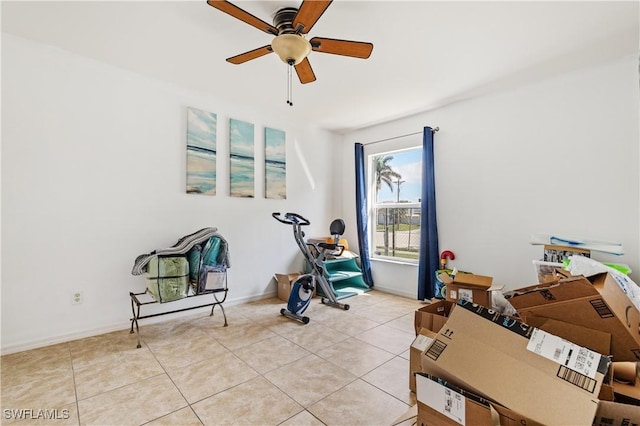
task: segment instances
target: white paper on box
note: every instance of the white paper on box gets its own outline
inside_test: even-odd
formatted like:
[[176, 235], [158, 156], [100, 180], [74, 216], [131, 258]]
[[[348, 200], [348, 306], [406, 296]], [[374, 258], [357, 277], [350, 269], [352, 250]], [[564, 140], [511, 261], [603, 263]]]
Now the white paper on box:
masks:
[[427, 336], [419, 334], [420, 335], [417, 335], [413, 342], [411, 346], [416, 349], [423, 353], [429, 345], [430, 345], [433, 340], [433, 339]]
[[417, 376], [416, 389], [416, 394], [417, 400], [425, 404], [456, 422], [462, 425], [466, 425], [466, 404], [465, 397], [459, 393], [440, 384], [426, 377]]
[[542, 330], [535, 328], [527, 345], [528, 350], [567, 367], [592, 379], [594, 379], [596, 375], [601, 355], [597, 353]]
[[469, 302], [473, 302], [473, 290], [469, 289], [461, 289], [463, 288], [459, 289], [459, 294], [458, 299], [461, 300], [465, 300]]

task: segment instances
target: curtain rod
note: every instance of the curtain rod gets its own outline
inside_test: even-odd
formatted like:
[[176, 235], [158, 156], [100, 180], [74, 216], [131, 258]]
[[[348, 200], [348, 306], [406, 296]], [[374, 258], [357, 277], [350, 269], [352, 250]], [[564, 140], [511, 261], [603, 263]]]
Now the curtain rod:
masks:
[[[410, 136], [422, 134], [424, 132], [416, 132], [412, 133], [389, 138], [384, 139], [371, 142], [362, 144], [365, 146], [367, 146], [379, 143], [388, 141], [405, 137]], [[432, 132], [434, 132], [434, 133], [439, 131], [439, 127], [435, 126], [437, 127], [432, 128]]]

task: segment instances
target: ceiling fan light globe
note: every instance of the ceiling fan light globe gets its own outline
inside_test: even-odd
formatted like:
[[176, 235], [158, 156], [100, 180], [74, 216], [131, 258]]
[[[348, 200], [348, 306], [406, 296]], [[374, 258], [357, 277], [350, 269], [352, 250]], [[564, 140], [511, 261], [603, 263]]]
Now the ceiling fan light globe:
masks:
[[311, 45], [308, 40], [299, 35], [291, 34], [282, 34], [277, 36], [272, 40], [271, 47], [275, 53], [279, 56], [282, 61], [290, 65], [297, 65], [307, 57], [311, 50]]

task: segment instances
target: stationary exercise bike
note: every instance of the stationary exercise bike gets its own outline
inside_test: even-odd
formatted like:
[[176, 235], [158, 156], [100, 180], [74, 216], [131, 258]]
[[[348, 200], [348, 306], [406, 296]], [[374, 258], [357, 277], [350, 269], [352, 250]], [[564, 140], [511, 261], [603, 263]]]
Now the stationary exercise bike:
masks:
[[330, 226], [330, 231], [333, 238], [333, 243], [320, 242], [316, 243], [304, 241], [305, 234], [302, 227], [310, 224], [309, 220], [296, 213], [286, 213], [282, 219], [280, 212], [275, 213], [271, 215], [282, 224], [292, 225], [295, 240], [303, 255], [311, 268], [311, 272], [298, 278], [292, 287], [286, 308], [281, 309], [281, 314], [287, 317], [307, 324], [310, 318], [303, 315], [310, 303], [317, 282], [324, 296], [321, 300], [322, 303], [332, 307], [348, 310], [350, 305], [338, 302], [332, 287], [324, 275], [324, 263], [329, 256], [341, 256], [344, 250], [344, 246], [339, 244], [339, 238], [344, 232], [345, 225], [343, 219], [335, 219]]

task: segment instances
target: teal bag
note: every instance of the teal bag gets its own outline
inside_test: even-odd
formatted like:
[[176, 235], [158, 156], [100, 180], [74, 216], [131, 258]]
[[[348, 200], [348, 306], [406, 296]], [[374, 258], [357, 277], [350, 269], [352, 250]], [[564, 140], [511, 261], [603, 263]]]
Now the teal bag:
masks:
[[203, 251], [203, 256], [202, 265], [214, 266], [218, 265], [218, 261], [217, 261], [219, 254], [221, 243], [221, 239], [213, 237], [209, 240]]
[[189, 265], [189, 281], [194, 284], [197, 284], [202, 250], [201, 246], [197, 243], [186, 255]]
[[221, 245], [221, 239], [217, 237], [212, 237], [204, 244], [204, 248], [197, 244], [187, 253], [187, 257], [189, 265], [189, 280], [194, 286], [197, 292], [199, 293], [204, 290], [204, 285], [206, 281], [207, 267], [220, 267], [217, 260], [219, 256]]

